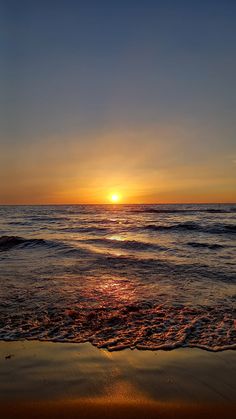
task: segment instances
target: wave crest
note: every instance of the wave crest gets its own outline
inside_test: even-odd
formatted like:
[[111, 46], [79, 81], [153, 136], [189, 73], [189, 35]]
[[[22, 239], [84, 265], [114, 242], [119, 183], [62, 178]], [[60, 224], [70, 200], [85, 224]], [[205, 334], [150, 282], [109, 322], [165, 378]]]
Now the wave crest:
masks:
[[185, 222], [183, 223], [179, 223], [168, 225], [163, 225], [149, 224], [145, 226], [141, 227], [141, 229], [155, 231], [196, 231], [205, 233], [216, 234], [235, 234], [236, 232], [236, 225], [232, 224], [215, 224], [211, 226], [206, 226], [199, 224], [195, 222]]
[[43, 239], [26, 239], [21, 237], [15, 236], [1, 236], [0, 239], [0, 250], [2, 251], [11, 249], [18, 246], [28, 246], [45, 245], [46, 243], [47, 242]]

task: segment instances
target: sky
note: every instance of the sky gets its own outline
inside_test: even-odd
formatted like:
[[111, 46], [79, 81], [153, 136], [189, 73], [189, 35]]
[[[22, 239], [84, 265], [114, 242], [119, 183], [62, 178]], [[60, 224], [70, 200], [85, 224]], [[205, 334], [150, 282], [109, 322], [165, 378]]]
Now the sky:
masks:
[[0, 0], [0, 204], [107, 203], [111, 194], [118, 193], [122, 203], [236, 202], [236, 14], [236, 2], [232, 0], [124, 0], [39, 0]]

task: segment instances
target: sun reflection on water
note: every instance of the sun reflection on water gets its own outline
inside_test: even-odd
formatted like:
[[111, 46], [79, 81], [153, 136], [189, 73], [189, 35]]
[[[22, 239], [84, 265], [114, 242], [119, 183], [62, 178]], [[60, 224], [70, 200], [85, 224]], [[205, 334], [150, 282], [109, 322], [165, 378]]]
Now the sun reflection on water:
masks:
[[122, 235], [115, 234], [110, 236], [109, 235], [108, 240], [125, 241], [127, 239], [121, 236]]
[[134, 286], [132, 286], [129, 280], [125, 278], [103, 277], [100, 284], [98, 285], [97, 290], [102, 295], [104, 299], [110, 299], [117, 303], [117, 302], [122, 301], [122, 302], [126, 301], [127, 303], [134, 300], [135, 298], [136, 292]]

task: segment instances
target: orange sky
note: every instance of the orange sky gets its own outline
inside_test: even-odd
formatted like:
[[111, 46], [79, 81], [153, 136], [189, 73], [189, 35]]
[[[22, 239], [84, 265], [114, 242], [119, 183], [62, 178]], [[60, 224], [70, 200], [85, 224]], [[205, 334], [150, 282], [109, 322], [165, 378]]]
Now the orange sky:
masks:
[[6, 180], [0, 184], [1, 203], [8, 204], [91, 203], [109, 203], [111, 193], [120, 193], [122, 203], [221, 202], [235, 202], [235, 162], [228, 150], [226, 153], [220, 142], [213, 149], [209, 143], [204, 145], [202, 131], [194, 130], [192, 125], [183, 125], [140, 127], [127, 130], [117, 129], [111, 129], [98, 135], [85, 136], [82, 143], [79, 136], [63, 137], [54, 137], [48, 138], [38, 144], [34, 142], [24, 147], [14, 147], [6, 158], [7, 153], [1, 155], [0, 166], [1, 178]]

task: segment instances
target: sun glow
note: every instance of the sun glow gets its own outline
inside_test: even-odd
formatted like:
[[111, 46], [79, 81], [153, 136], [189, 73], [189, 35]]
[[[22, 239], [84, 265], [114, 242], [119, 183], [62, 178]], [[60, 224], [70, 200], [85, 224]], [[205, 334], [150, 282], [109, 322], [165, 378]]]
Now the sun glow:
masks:
[[112, 193], [109, 198], [111, 202], [116, 203], [118, 203], [120, 200], [120, 195], [117, 193]]

